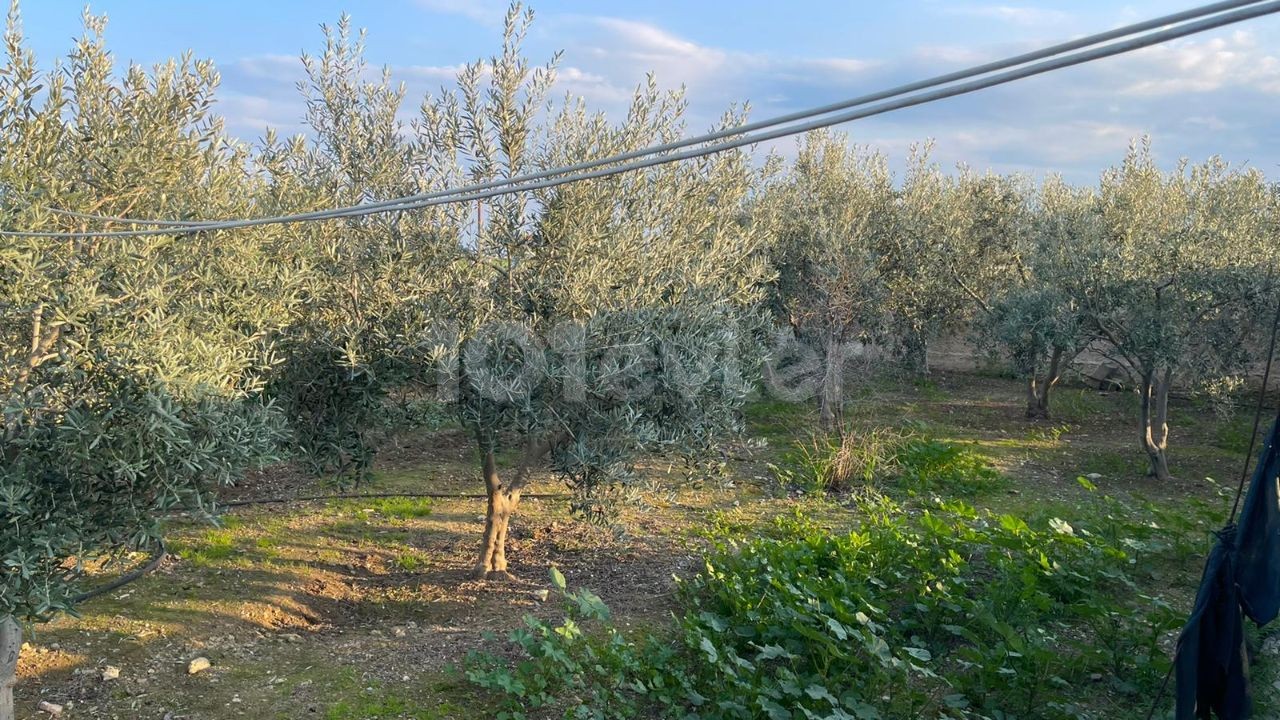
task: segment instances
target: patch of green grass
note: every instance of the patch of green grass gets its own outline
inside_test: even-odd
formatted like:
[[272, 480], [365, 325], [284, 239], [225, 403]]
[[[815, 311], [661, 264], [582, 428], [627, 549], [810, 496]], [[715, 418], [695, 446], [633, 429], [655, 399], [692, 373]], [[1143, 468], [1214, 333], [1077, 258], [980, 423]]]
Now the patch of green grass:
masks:
[[1075, 424], [1095, 421], [1098, 417], [1116, 411], [1116, 404], [1112, 397], [1100, 393], [1099, 391], [1085, 388], [1063, 388], [1057, 390], [1051, 397], [1053, 419]]
[[793, 436], [797, 428], [811, 425], [806, 416], [810, 413], [807, 405], [772, 399], [751, 402], [744, 409], [744, 416], [752, 434], [774, 440]]
[[961, 497], [970, 497], [995, 490], [1005, 485], [1007, 481], [990, 463], [986, 457], [971, 447], [929, 437], [909, 437], [901, 444], [896, 453], [897, 474], [905, 486], [913, 492], [939, 492]]
[[[974, 442], [965, 443], [934, 437], [928, 424], [917, 422], [904, 422], [901, 428], [872, 428], [864, 430], [848, 428], [841, 434], [815, 434], [807, 441], [798, 441], [778, 456], [778, 463], [770, 466], [781, 484], [812, 494], [852, 491], [871, 487], [887, 481], [896, 484], [910, 493], [941, 493], [970, 498], [1003, 487], [1007, 481]], [[1019, 447], [1026, 441], [1011, 441]]]
[[408, 572], [412, 572], [427, 564], [427, 558], [419, 553], [410, 551], [398, 553], [393, 561], [395, 566], [399, 569]]
[[396, 518], [406, 519], [427, 517], [433, 512], [433, 502], [428, 498], [382, 498], [367, 502], [366, 506], [382, 516]]
[[253, 539], [253, 545], [256, 551], [255, 554], [256, 559], [266, 562], [270, 562], [279, 558], [280, 554], [279, 546], [280, 542], [279, 538], [270, 534], [262, 534]]
[[1221, 423], [1215, 428], [1213, 444], [1217, 448], [1242, 455], [1248, 451], [1252, 432], [1252, 423], [1250, 418], [1244, 417], [1238, 417]]
[[369, 541], [373, 539], [373, 529], [363, 517], [357, 517], [353, 519], [345, 519], [334, 522], [327, 527], [327, 534], [332, 538], [341, 538], [345, 540], [362, 541]]
[[391, 697], [371, 697], [339, 702], [328, 709], [325, 714], [326, 720], [373, 720], [377, 718], [427, 718], [426, 710], [413, 709], [407, 701], [393, 696]]
[[929, 402], [939, 402], [948, 399], [947, 393], [941, 389], [935, 381], [927, 379], [916, 379], [913, 384], [919, 395], [925, 400]]
[[895, 453], [902, 442], [901, 434], [891, 429], [877, 428], [862, 432], [848, 428], [841, 434], [815, 434], [808, 441], [795, 443], [792, 448], [781, 454], [774, 472], [784, 484], [802, 489], [810, 493], [844, 492], [868, 486], [894, 469]]
[[1061, 424], [1049, 426], [1035, 426], [1029, 429], [1028, 434], [1029, 439], [1034, 443], [1039, 445], [1051, 447], [1056, 447], [1062, 445], [1061, 438], [1070, 431], [1070, 426]]
[[[368, 519], [369, 516], [377, 515], [383, 518], [398, 519], [402, 520], [426, 517], [433, 513], [433, 501], [429, 498], [388, 497], [380, 498], [336, 499], [329, 501], [328, 510], [342, 514], [353, 514], [360, 518]], [[356, 522], [362, 522], [359, 518]]]
[[429, 706], [399, 696], [382, 689], [374, 689], [373, 692], [365, 691], [360, 697], [341, 701], [329, 707], [324, 716], [325, 720], [378, 720], [385, 719], [440, 720], [451, 717], [462, 717], [462, 708], [449, 701], [434, 702]]
[[1097, 450], [1082, 457], [1079, 470], [1084, 473], [1097, 473], [1105, 477], [1116, 478], [1144, 476], [1148, 470], [1148, 460], [1136, 448], [1132, 450]]
[[230, 526], [206, 531], [190, 539], [175, 541], [172, 545], [173, 553], [197, 566], [209, 566], [232, 557], [237, 552], [237, 544], [234, 531]]

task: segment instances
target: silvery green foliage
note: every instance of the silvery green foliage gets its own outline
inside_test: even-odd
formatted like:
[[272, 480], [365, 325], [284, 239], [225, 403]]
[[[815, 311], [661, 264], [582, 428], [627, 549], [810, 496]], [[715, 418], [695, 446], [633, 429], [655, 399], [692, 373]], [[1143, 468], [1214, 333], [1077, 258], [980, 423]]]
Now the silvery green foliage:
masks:
[[771, 254], [778, 273], [772, 300], [790, 324], [825, 335], [832, 332], [842, 339], [875, 338], [886, 316], [883, 249], [895, 227], [895, 192], [885, 156], [851, 147], [844, 135], [817, 131], [804, 137], [792, 169], [780, 180], [768, 186], [760, 207], [777, 215], [772, 227], [777, 236]]
[[1074, 355], [1088, 338], [1082, 315], [1081, 300], [1069, 296], [1070, 282], [1064, 254], [1081, 243], [1100, 242], [1102, 229], [1096, 209], [1096, 194], [1087, 189], [1074, 188], [1052, 176], [1039, 189], [1027, 232], [1016, 245], [1017, 271], [1007, 283], [996, 285], [990, 297], [990, 337], [1004, 346], [1017, 372], [1023, 376], [1036, 374], [1055, 349]]
[[[1001, 289], [1023, 280], [1029, 261], [1030, 247], [1035, 241], [1032, 207], [1033, 187], [1028, 178], [1018, 175], [1002, 175], [989, 171], [979, 173], [966, 166], [961, 166], [940, 209], [941, 227], [936, 249], [943, 282], [950, 281], [955, 289], [980, 306]], [[966, 310], [959, 311], [957, 317], [964, 319], [976, 314], [972, 301]]]
[[[617, 327], [620, 336], [659, 355], [632, 369], [646, 373], [645, 385], [668, 390], [666, 395], [615, 399], [616, 411], [580, 414], [573, 427], [562, 428], [569, 449], [555, 454], [557, 466], [581, 491], [628, 478], [625, 459], [642, 446], [680, 455], [695, 476], [711, 473], [709, 446], [736, 428], [736, 409], [743, 399], [745, 378], [755, 377], [760, 363], [762, 316], [756, 311], [771, 273], [765, 253], [769, 235], [746, 207], [761, 177], [744, 153], [734, 152], [556, 188], [535, 198], [542, 209], [534, 235], [537, 242], [528, 258], [518, 286], [525, 292], [521, 320], [536, 328], [571, 321], [593, 327]], [[674, 140], [682, 134], [684, 102], [680, 93], [660, 93], [652, 76], [635, 94], [627, 117], [615, 127], [578, 104], [569, 104], [556, 116], [540, 166], [551, 167]], [[722, 124], [740, 123], [740, 113], [727, 113]], [[597, 353], [598, 340], [588, 331], [587, 348]], [[550, 404], [541, 411], [554, 418], [562, 412]], [[656, 435], [648, 428], [658, 421], [663, 432]], [[587, 386], [597, 383], [587, 365]]]
[[560, 326], [545, 341], [523, 325], [491, 327], [471, 338], [463, 351], [463, 371], [468, 377], [459, 407], [465, 423], [480, 433], [491, 433], [492, 442], [500, 444], [507, 433], [523, 438], [554, 438], [550, 450], [552, 466], [579, 493], [574, 508], [597, 520], [608, 513], [600, 495], [631, 478], [631, 463], [639, 451], [668, 452], [706, 448], [737, 428], [736, 408], [743, 402], [752, 385], [740, 362], [742, 337], [730, 309], [688, 305], [609, 311]]
[[[158, 532], [157, 514], [173, 507], [207, 510], [210, 490], [236, 478], [245, 466], [269, 455], [280, 432], [269, 408], [253, 400], [274, 360], [269, 334], [283, 323], [292, 277], [273, 262], [275, 234], [262, 232], [230, 236], [64, 241], [5, 238], [0, 244], [0, 569], [0, 614], [40, 620], [70, 608], [81, 562], [139, 545]], [[49, 207], [85, 212], [182, 218], [245, 214], [260, 185], [245, 169], [246, 150], [228, 143], [209, 109], [217, 78], [209, 63], [185, 58], [147, 70], [134, 66], [117, 73], [102, 41], [103, 19], [86, 15], [86, 31], [60, 68], [42, 73], [22, 41], [15, 5], [4, 38], [9, 63], [0, 81], [0, 215], [5, 229], [80, 230], [98, 223], [52, 212]]]
[[928, 346], [946, 330], [956, 326], [971, 312], [972, 301], [953, 280], [944, 264], [947, 252], [942, 239], [947, 237], [947, 220], [952, 213], [948, 203], [952, 201], [952, 179], [941, 171], [930, 159], [931, 145], [913, 146], [899, 195], [897, 227], [885, 248], [887, 268], [886, 283], [891, 298], [892, 330], [896, 352], [915, 372], [928, 372]]
[[162, 512], [179, 508], [211, 514], [211, 496], [218, 486], [233, 482], [254, 462], [272, 455], [281, 436], [273, 414], [263, 406], [212, 395], [178, 398], [162, 383], [139, 376], [135, 368], [113, 365], [108, 359], [81, 356], [44, 363], [32, 375], [24, 392], [7, 391], [0, 484], [0, 552], [5, 581], [0, 587], [0, 614], [41, 621], [73, 608], [83, 562], [126, 548], [144, 547], [159, 535]]
[[884, 249], [894, 338], [899, 355], [918, 372], [928, 371], [928, 346], [944, 334], [962, 332], [990, 291], [1007, 283], [1017, 266], [1016, 247], [1026, 228], [1026, 181], [1019, 177], [974, 172], [962, 166], [958, 175], [946, 175], [930, 158], [930, 144], [913, 147], [898, 198], [898, 222]]
[[819, 356], [817, 389], [823, 423], [832, 424], [838, 414], [842, 365], [851, 341], [872, 342], [892, 348], [918, 369], [925, 369], [929, 342], [943, 334], [956, 332], [1019, 273], [1029, 230], [1028, 187], [1023, 177], [976, 173], [966, 168], [950, 177], [929, 161], [928, 146], [914, 148], [902, 186], [899, 190], [883, 156], [851, 148], [845, 137], [821, 132], [806, 136], [792, 170], [764, 191], [756, 209], [771, 220], [777, 236], [772, 255], [778, 275], [771, 298], [775, 315]]
[[[386, 397], [395, 391], [417, 392], [451, 407], [476, 438], [483, 455], [509, 447], [546, 447], [558, 469], [581, 487], [626, 476], [627, 461], [638, 447], [681, 448], [708, 442], [729, 425], [759, 353], [737, 327], [755, 328], [755, 309], [768, 276], [764, 236], [749, 219], [745, 205], [758, 175], [743, 152], [485, 201], [299, 228], [298, 251], [307, 268], [306, 295], [320, 300], [301, 311], [288, 340], [289, 359], [271, 386], [289, 409], [296, 442], [320, 466], [364, 473], [386, 429]], [[384, 80], [371, 82], [345, 21], [329, 34], [325, 54], [306, 61], [312, 142], [272, 143], [266, 153], [276, 197], [291, 194], [325, 204], [374, 199], [508, 177], [674, 139], [683, 131], [681, 96], [659, 92], [652, 81], [639, 88], [627, 117], [615, 125], [576, 102], [548, 107], [558, 57], [534, 67], [520, 53], [532, 15], [516, 4], [508, 12], [502, 48], [494, 56], [462, 67], [455, 87], [423, 99], [411, 124], [400, 126], [402, 94]], [[715, 364], [709, 385], [676, 397], [677, 366], [698, 368]], [[634, 397], [599, 385], [632, 375], [636, 387], [653, 389]], [[671, 348], [670, 359], [654, 353], [657, 348]]]
[[[334, 471], [340, 478], [359, 480], [367, 473], [378, 442], [406, 416], [391, 412], [388, 396], [419, 381], [418, 373], [429, 366], [435, 349], [426, 330], [436, 318], [448, 316], [448, 294], [468, 284], [469, 264], [459, 251], [461, 226], [468, 220], [467, 207], [445, 207], [305, 224], [289, 227], [289, 257], [300, 269], [300, 293], [280, 350], [286, 359], [272, 379], [270, 394], [279, 400], [289, 416], [294, 444], [317, 471]], [[439, 154], [440, 137], [452, 132], [428, 116], [408, 128], [399, 117], [404, 98], [403, 88], [392, 85], [385, 73], [373, 80], [363, 57], [363, 36], [352, 34], [349, 18], [343, 17], [335, 27], [324, 27], [325, 49], [319, 56], [303, 55], [307, 79], [301, 85], [312, 136], [282, 141], [270, 133], [257, 159], [268, 179], [270, 196], [277, 201], [271, 212], [298, 212], [379, 200], [443, 187], [461, 179], [451, 156]]]
[[[555, 467], [584, 492], [628, 477], [629, 461], [640, 448], [678, 451], [706, 445], [732, 427], [745, 389], [743, 377], [752, 371], [758, 354], [739, 331], [739, 321], [750, 317], [769, 272], [763, 254], [766, 238], [748, 219], [745, 205], [757, 176], [744, 153], [727, 153], [696, 162], [667, 165], [514, 197], [495, 206], [477, 241], [479, 287], [488, 289], [489, 305], [470, 300], [477, 330], [460, 336], [464, 385], [459, 411], [485, 447], [503, 443], [504, 431], [549, 442]], [[455, 112], [463, 129], [461, 149], [478, 181], [577, 162], [672, 140], [682, 133], [683, 98], [659, 92], [652, 78], [638, 90], [626, 118], [615, 126], [578, 103], [567, 103], [541, 128], [529, 98], [540, 98], [551, 81], [550, 66], [541, 74], [526, 69], [510, 39], [522, 36], [526, 20], [513, 11], [503, 55], [493, 58], [490, 85], [484, 93], [475, 86], [479, 74], [463, 71], [458, 102], [442, 101], [442, 113]], [[472, 390], [466, 381], [475, 373], [470, 350], [495, 322], [519, 327], [536, 341], [552, 347], [574, 339], [583, 356], [570, 363], [548, 362], [545, 386], [518, 402]], [[739, 122], [732, 113], [723, 122]]]

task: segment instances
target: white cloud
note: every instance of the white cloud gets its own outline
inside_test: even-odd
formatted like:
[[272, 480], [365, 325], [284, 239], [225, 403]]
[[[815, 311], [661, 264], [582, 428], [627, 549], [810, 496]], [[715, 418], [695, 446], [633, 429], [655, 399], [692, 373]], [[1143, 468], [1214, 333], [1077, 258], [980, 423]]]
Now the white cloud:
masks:
[[[643, 82], [646, 74], [652, 72], [664, 88], [684, 87], [690, 104], [690, 127], [709, 127], [729, 106], [749, 101], [767, 108], [792, 106], [806, 101], [816, 88], [827, 88], [839, 92], [863, 83], [882, 64], [874, 59], [851, 57], [795, 57], [709, 46], [680, 36], [649, 23], [610, 17], [576, 17], [560, 17], [554, 27], [566, 40], [566, 57], [601, 81], [581, 88], [588, 101], [604, 100], [605, 104], [629, 101], [631, 89]], [[607, 97], [596, 96], [597, 90]]]
[[966, 47], [943, 45], [922, 45], [915, 48], [912, 52], [913, 57], [922, 62], [964, 65], [978, 64], [994, 59], [993, 55], [987, 51]]
[[829, 72], [841, 75], [854, 75], [863, 73], [878, 66], [877, 62], [868, 60], [847, 58], [818, 58], [809, 60], [799, 60], [799, 66], [825, 72]]
[[1226, 130], [1230, 125], [1216, 115], [1209, 115], [1207, 116], [1197, 116], [1189, 117], [1184, 120], [1185, 124], [1192, 126], [1202, 127], [1209, 130], [1216, 131]]
[[304, 109], [294, 93], [287, 99], [283, 98], [224, 92], [219, 95], [218, 111], [224, 117], [231, 132], [246, 141], [252, 141], [264, 135], [268, 128], [273, 128], [283, 137], [306, 131], [302, 120]]
[[1231, 87], [1247, 88], [1270, 94], [1280, 94], [1280, 57], [1269, 47], [1264, 48], [1248, 30], [1239, 30], [1227, 36], [1204, 40], [1194, 39], [1154, 46], [1135, 53], [1131, 58], [1135, 79], [1120, 90], [1125, 94], [1155, 96], [1185, 93], [1203, 93]]
[[461, 63], [457, 65], [433, 66], [412, 65], [408, 66], [398, 66], [392, 68], [393, 77], [402, 80], [408, 79], [434, 82], [438, 84], [452, 84], [464, 67]]

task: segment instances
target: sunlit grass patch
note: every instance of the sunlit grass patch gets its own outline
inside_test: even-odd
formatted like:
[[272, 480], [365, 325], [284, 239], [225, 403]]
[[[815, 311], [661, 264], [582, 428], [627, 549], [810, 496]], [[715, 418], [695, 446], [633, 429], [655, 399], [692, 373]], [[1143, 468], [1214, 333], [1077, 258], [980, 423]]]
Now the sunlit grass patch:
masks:
[[443, 696], [432, 697], [429, 701], [407, 697], [394, 689], [377, 685], [362, 687], [355, 697], [343, 699], [329, 706], [323, 716], [325, 720], [444, 720], [448, 718], [481, 717], [474, 708], [466, 708], [454, 700], [449, 699], [449, 694], [467, 690], [452, 682], [436, 682], [430, 684], [430, 690]]
[[237, 551], [237, 542], [235, 532], [232, 528], [225, 527], [207, 530], [190, 538], [181, 538], [170, 542], [170, 551], [179, 557], [198, 566], [205, 566], [215, 564], [233, 557]]
[[427, 517], [433, 512], [433, 504], [430, 498], [404, 498], [386, 498], [367, 501], [366, 506], [378, 514], [387, 517], [407, 519]]
[[354, 517], [357, 525], [377, 519], [407, 520], [428, 517], [434, 511], [432, 498], [394, 497], [383, 498], [360, 498], [331, 500], [327, 506], [329, 513], [344, 517]]
[[395, 555], [393, 562], [394, 566], [402, 571], [413, 572], [427, 565], [428, 559], [424, 554], [411, 550], [399, 552]]
[[942, 492], [962, 496], [971, 496], [999, 489], [1008, 482], [986, 457], [972, 447], [934, 438], [916, 436], [907, 438], [897, 450], [896, 461], [899, 468], [898, 476], [905, 487], [913, 492]]
[[906, 423], [902, 428], [847, 429], [837, 434], [815, 434], [810, 439], [796, 442], [779, 456], [779, 461], [773, 468], [776, 476], [783, 485], [812, 493], [842, 492], [875, 486], [898, 487], [911, 493], [940, 492], [970, 497], [1002, 488], [1007, 482], [987, 456], [980, 452], [976, 443], [964, 443], [934, 436], [926, 423]]

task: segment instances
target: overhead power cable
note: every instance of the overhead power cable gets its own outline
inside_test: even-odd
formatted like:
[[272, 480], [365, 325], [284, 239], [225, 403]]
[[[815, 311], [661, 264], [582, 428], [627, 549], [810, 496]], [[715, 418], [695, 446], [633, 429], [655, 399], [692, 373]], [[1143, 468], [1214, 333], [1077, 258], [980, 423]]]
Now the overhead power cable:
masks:
[[[515, 192], [523, 192], [612, 175], [721, 152], [973, 92], [1020, 79], [1116, 55], [1255, 18], [1280, 12], [1280, 0], [1265, 2], [1234, 2], [1218, 3], [1058, 45], [1038, 51], [811, 110], [722, 130], [714, 133], [597, 160], [486, 183], [355, 206], [292, 215], [202, 223], [169, 229], [159, 228], [120, 231], [54, 232], [0, 232], [0, 235], [50, 238], [135, 237], [181, 234], [257, 226], [363, 216], [381, 212], [417, 209], [448, 203], [473, 201]], [[1169, 25], [1172, 17], [1197, 17], [1201, 19], [1063, 56], [1061, 48], [1093, 47], [1101, 40], [1133, 34], [1125, 30], [1136, 27], [1144, 29]], [[1020, 64], [1015, 69], [925, 92], [910, 93], [921, 88], [926, 88]], [[733, 139], [675, 152], [670, 151], [725, 137]], [[776, 127], [799, 118], [815, 118], [805, 122]], [[1028, 65], [1024, 64], [1031, 57], [1050, 59]], [[1224, 8], [1238, 8], [1203, 18], [1204, 13], [1216, 13]], [[833, 114], [832, 108], [853, 108]], [[896, 98], [886, 102], [870, 103], [883, 98]], [[750, 131], [773, 126], [763, 133]], [[117, 218], [120, 222], [148, 223]], [[642, 157], [637, 163], [623, 161]]]
[[[1154, 29], [1246, 6], [1259, 4], [1262, 0], [1226, 0], [1128, 25], [999, 60], [818, 107], [812, 108], [624, 153], [532, 173], [454, 188], [321, 211], [269, 218], [263, 218], [263, 222], [296, 222], [315, 219], [326, 219], [333, 213], [362, 210], [395, 210], [406, 204], [498, 188], [596, 168], [677, 150], [792, 122], [803, 120], [1006, 69]], [[52, 212], [89, 220], [160, 227], [192, 227], [218, 225], [219, 220], [153, 220], [90, 214], [49, 207]]]

